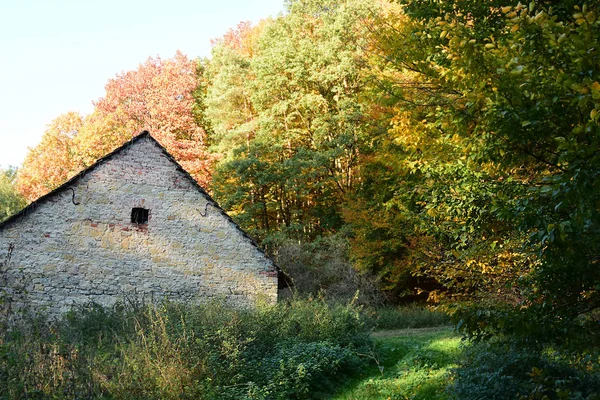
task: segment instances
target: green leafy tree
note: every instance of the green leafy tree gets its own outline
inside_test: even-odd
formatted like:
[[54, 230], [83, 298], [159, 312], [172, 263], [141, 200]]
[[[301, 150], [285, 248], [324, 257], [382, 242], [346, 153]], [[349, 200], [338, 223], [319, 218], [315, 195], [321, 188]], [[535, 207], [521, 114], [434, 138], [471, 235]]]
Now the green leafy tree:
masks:
[[15, 187], [15, 182], [17, 173], [17, 169], [9, 168], [7, 169], [0, 169], [0, 222], [4, 220], [18, 211], [26, 205], [25, 199], [19, 194]]
[[366, 91], [364, 52], [361, 21], [368, 15], [367, 9], [352, 1], [338, 2], [324, 1], [294, 1], [288, 3], [289, 14], [261, 25], [259, 34], [246, 26], [240, 34], [253, 44], [239, 47], [240, 39], [230, 44], [225, 40], [215, 48], [212, 61], [212, 83], [207, 102], [222, 158], [215, 177], [215, 193], [236, 216], [241, 223], [259, 237], [282, 235], [302, 239], [309, 239], [342, 226], [341, 206], [348, 194], [354, 191], [357, 183], [361, 150], [370, 122], [367, 118], [367, 105], [361, 95]]
[[462, 314], [468, 332], [484, 335], [498, 330], [528, 337], [537, 336], [541, 339], [574, 338], [580, 333], [595, 334], [581, 327], [600, 306], [600, 271], [598, 264], [600, 249], [598, 172], [600, 81], [598, 6], [563, 2], [533, 2], [526, 6], [515, 2], [451, 2], [407, 1], [378, 34], [378, 49], [387, 61], [378, 78], [398, 113], [397, 124], [389, 133], [402, 149], [401, 161], [418, 180], [418, 198], [408, 201], [402, 185], [386, 204], [406, 207], [415, 227], [434, 237], [440, 248], [438, 264], [429, 262], [422, 271], [473, 302]]

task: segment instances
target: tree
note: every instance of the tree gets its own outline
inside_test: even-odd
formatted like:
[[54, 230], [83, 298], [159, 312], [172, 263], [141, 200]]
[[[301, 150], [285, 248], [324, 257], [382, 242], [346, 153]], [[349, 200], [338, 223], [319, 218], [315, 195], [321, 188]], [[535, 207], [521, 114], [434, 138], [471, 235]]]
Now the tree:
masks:
[[[95, 112], [91, 119], [100, 130], [104, 129], [107, 120], [119, 127], [122, 133], [120, 143], [124, 136], [131, 136], [148, 129], [201, 185], [209, 186], [211, 179], [211, 156], [206, 150], [206, 136], [203, 127], [198, 125], [195, 113], [195, 91], [198, 85], [198, 63], [177, 52], [173, 58], [166, 60], [150, 58], [135, 70], [119, 74], [106, 84], [106, 96], [95, 102]], [[102, 137], [97, 134], [97, 130], [93, 130], [80, 140], [92, 143], [88, 151], [96, 157], [103, 153], [93, 152], [97, 148], [104, 152]]]
[[[591, 330], [580, 327], [600, 305], [600, 271], [597, 265], [600, 252], [600, 224], [598, 188], [600, 130], [598, 124], [600, 78], [598, 5], [576, 6], [574, 2], [533, 2], [527, 5], [494, 1], [484, 3], [409, 1], [380, 34], [378, 47], [388, 62], [379, 78], [412, 132], [420, 141], [418, 147], [401, 142], [405, 151], [404, 163], [411, 166], [413, 174], [420, 174], [425, 191], [412, 208], [415, 224], [436, 238], [443, 250], [440, 267], [430, 264], [425, 271], [450, 286], [480, 293], [461, 315], [469, 332], [483, 335], [497, 331], [550, 340], [568, 339]], [[487, 273], [495, 278], [488, 283], [500, 282], [501, 296], [488, 296], [490, 287], [483, 279]], [[395, 195], [390, 204], [408, 205], [402, 197]], [[470, 280], [478, 285], [461, 285]], [[391, 134], [404, 135], [393, 128]]]
[[59, 186], [77, 173], [81, 166], [78, 162], [77, 151], [75, 147], [74, 140], [83, 126], [83, 119], [78, 113], [69, 112], [58, 117], [49, 124], [40, 143], [34, 148], [30, 149], [18, 173], [16, 185], [17, 189], [27, 200], [32, 201]]
[[[358, 174], [360, 149], [367, 125], [366, 106], [360, 99], [365, 87], [362, 61], [361, 18], [366, 12], [357, 2], [295, 1], [288, 4], [289, 14], [264, 24], [259, 35], [246, 27], [237, 34], [227, 36], [237, 38], [230, 46], [225, 39], [214, 49], [212, 63], [217, 72], [212, 75], [213, 86], [209, 93], [209, 115], [213, 115], [218, 148], [223, 149], [215, 180], [215, 193], [236, 216], [241, 223], [261, 238], [280, 234], [308, 241], [321, 234], [337, 230], [343, 224], [340, 210], [346, 194], [354, 190]], [[239, 42], [245, 34], [253, 44], [240, 50]]]
[[0, 222], [1, 222], [18, 211], [26, 205], [25, 199], [19, 194], [14, 186], [17, 173], [16, 169], [9, 168], [5, 170], [0, 170]]
[[256, 112], [253, 107], [251, 98], [251, 89], [248, 83], [255, 79], [250, 64], [256, 52], [256, 43], [263, 29], [270, 22], [264, 21], [254, 27], [248, 22], [241, 22], [237, 28], [226, 33], [223, 38], [213, 41], [212, 58], [207, 66], [206, 73], [208, 83], [206, 98], [206, 114], [214, 130], [211, 140], [214, 150], [220, 157], [224, 157], [231, 149], [247, 143], [254, 138]]
[[76, 113], [67, 113], [59, 117], [50, 124], [39, 145], [30, 150], [19, 172], [17, 186], [20, 192], [31, 201], [47, 193], [125, 142], [146, 129], [152, 134], [200, 184], [206, 187], [210, 186], [213, 159], [206, 149], [206, 134], [201, 124], [205, 123], [203, 100], [204, 94], [201, 87], [203, 66], [178, 52], [173, 59], [163, 60], [150, 58], [135, 70], [119, 74], [106, 84], [106, 96], [98, 100], [92, 113], [84, 118]]

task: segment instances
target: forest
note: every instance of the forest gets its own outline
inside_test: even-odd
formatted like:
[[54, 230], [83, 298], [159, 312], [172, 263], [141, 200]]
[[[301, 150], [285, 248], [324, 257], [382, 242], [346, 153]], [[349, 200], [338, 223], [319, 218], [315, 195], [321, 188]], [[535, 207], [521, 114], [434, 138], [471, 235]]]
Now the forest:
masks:
[[[420, 302], [448, 314], [457, 328], [476, 348], [454, 375], [456, 392], [466, 398], [544, 398], [599, 399], [600, 385], [600, 6], [597, 2], [535, 0], [528, 3], [506, 0], [287, 0], [285, 14], [253, 25], [244, 21], [214, 41], [209, 59], [191, 59], [179, 52], [169, 59], [149, 58], [135, 70], [122, 72], [107, 82], [105, 96], [94, 101], [94, 111], [88, 116], [70, 112], [56, 117], [19, 168], [0, 171], [0, 221], [55, 188], [142, 130], [148, 130], [178, 161], [283, 268], [299, 297], [319, 296], [371, 306]], [[517, 389], [500, 394], [497, 387], [510, 378]]]

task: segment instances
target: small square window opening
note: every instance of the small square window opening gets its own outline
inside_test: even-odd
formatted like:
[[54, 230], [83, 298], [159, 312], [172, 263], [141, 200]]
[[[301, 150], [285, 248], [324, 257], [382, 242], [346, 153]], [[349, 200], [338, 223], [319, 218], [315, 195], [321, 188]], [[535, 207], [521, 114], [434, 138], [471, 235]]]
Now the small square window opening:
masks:
[[140, 208], [132, 208], [131, 217], [131, 221], [132, 223], [141, 224], [147, 224], [148, 222], [149, 214], [149, 210], [148, 209]]

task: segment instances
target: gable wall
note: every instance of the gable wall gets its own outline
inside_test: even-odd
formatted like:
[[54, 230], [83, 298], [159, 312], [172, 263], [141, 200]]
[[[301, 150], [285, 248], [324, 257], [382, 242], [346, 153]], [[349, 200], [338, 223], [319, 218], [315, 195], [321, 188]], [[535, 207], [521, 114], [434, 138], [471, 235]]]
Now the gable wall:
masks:
[[[6, 289], [17, 307], [25, 303], [36, 309], [45, 309], [54, 314], [66, 311], [74, 304], [92, 301], [108, 305], [125, 296], [157, 300], [164, 297], [180, 301], [193, 301], [214, 297], [223, 298], [236, 305], [249, 305], [262, 296], [273, 303], [277, 297], [277, 273], [272, 263], [216, 208], [208, 206], [206, 216], [203, 216], [207, 199], [149, 138], [140, 138], [131, 145], [91, 170], [73, 184], [76, 205], [72, 204], [72, 190], [63, 190], [37, 204], [35, 209], [0, 228], [0, 268], [0, 288]], [[130, 223], [132, 207], [142, 207], [150, 210], [149, 222], [146, 226]]]

